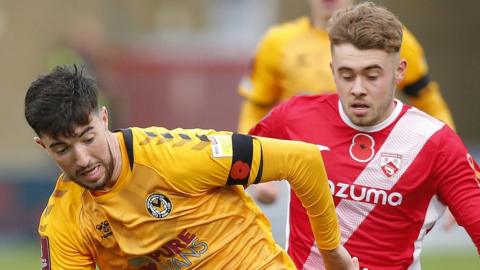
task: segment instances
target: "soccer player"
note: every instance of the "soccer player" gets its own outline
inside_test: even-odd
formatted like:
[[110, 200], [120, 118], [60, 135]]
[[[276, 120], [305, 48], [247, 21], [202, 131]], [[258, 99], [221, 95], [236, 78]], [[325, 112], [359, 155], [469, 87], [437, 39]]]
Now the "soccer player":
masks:
[[39, 228], [42, 251], [42, 269], [95, 269], [96, 265], [102, 269], [249, 269], [296, 269], [291, 259], [273, 240], [268, 221], [244, 191], [242, 186], [277, 179], [286, 178], [308, 210], [314, 234], [330, 269], [356, 269], [349, 255], [340, 243], [340, 231], [320, 152], [315, 145], [198, 129], [188, 130], [181, 129], [169, 130], [160, 127], [130, 128], [115, 132], [109, 131], [107, 109], [98, 107], [96, 82], [75, 68], [60, 67], [33, 82], [29, 88], [25, 100], [25, 115], [28, 123], [36, 133], [35, 142], [41, 146], [63, 171], [41, 217]]
[[[241, 109], [238, 129], [240, 133], [246, 133], [272, 109], [274, 105], [293, 96], [303, 94], [328, 93], [336, 91], [329, 67], [331, 57], [329, 48], [330, 44], [326, 28], [326, 23], [335, 10], [346, 7], [351, 6], [356, 0], [309, 0], [311, 11], [311, 18], [305, 17], [276, 26], [269, 30], [260, 43], [251, 67], [251, 72], [243, 79], [239, 89], [240, 95], [245, 98]], [[443, 121], [451, 127], [455, 128], [451, 114], [436, 82], [430, 79], [426, 60], [421, 46], [412, 34], [404, 28], [403, 42], [400, 54], [408, 61], [409, 66], [402, 81], [397, 86], [405, 95], [408, 99], [409, 103]], [[269, 204], [274, 202], [279, 195], [278, 183], [272, 182], [253, 187], [255, 196], [259, 201]], [[456, 223], [452, 216], [448, 213], [445, 229], [450, 228]]]
[[[329, 34], [332, 58], [331, 67], [338, 94], [327, 94], [296, 97], [278, 106], [252, 130], [252, 134], [280, 139], [299, 140], [317, 144], [322, 153], [342, 232], [342, 242], [352, 256], [358, 257], [362, 269], [420, 269], [419, 258], [423, 239], [448, 206], [460, 225], [464, 227], [480, 252], [480, 189], [479, 168], [456, 133], [444, 123], [415, 108], [405, 105], [394, 97], [396, 84], [402, 80], [408, 64], [400, 55], [402, 40], [402, 24], [390, 11], [369, 2], [336, 12], [329, 23]], [[292, 193], [290, 202], [288, 250], [298, 269], [323, 269], [323, 263], [310, 229], [307, 213], [296, 195]]]

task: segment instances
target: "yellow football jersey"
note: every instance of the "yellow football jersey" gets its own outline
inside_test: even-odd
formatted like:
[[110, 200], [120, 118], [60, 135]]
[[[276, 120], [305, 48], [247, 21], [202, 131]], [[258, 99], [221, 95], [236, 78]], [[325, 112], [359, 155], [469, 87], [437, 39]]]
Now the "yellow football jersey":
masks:
[[[256, 54], [251, 64], [250, 73], [243, 78], [238, 91], [246, 100], [242, 106], [238, 130], [242, 133], [247, 133], [275, 104], [295, 95], [308, 94], [318, 94], [335, 92], [335, 85], [330, 68], [331, 54], [328, 33], [324, 30], [314, 28], [307, 16], [302, 18], [273, 27], [267, 33], [258, 46]], [[428, 68], [422, 48], [415, 38], [408, 30], [404, 29], [401, 57], [405, 58], [408, 64], [404, 79], [397, 87], [406, 94], [412, 104], [444, 121], [453, 128], [453, 122], [449, 110], [440, 93], [437, 85], [428, 78]]]
[[182, 129], [168, 130], [163, 128], [154, 127], [145, 129], [135, 128], [127, 129], [116, 134], [119, 139], [122, 157], [122, 169], [118, 180], [109, 192], [96, 196], [73, 182], [61, 176], [42, 216], [39, 228], [42, 245], [43, 269], [95, 269], [95, 264], [102, 269], [253, 269], [296, 269], [286, 252], [274, 242], [267, 219], [244, 191], [244, 185], [286, 178], [307, 208], [318, 246], [323, 249], [334, 249], [340, 244], [340, 233], [332, 198], [330, 194], [326, 175], [324, 170], [320, 152], [316, 146], [299, 142], [285, 141], [200, 129], [186, 130]]

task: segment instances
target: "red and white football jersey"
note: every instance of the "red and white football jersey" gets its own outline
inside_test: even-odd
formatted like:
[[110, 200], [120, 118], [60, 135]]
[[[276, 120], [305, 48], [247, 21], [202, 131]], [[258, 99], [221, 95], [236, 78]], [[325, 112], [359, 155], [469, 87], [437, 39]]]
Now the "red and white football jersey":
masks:
[[[326, 95], [300, 96], [280, 105], [251, 130], [251, 134], [282, 139], [299, 140], [317, 144], [322, 153], [341, 226], [342, 242], [351, 254], [359, 258], [361, 269], [420, 269], [419, 257], [423, 239], [448, 206], [460, 225], [466, 229], [476, 246], [480, 251], [480, 189], [478, 168], [460, 138], [442, 122], [414, 108], [405, 105], [397, 100], [395, 109], [391, 116], [380, 124], [368, 127], [357, 126], [350, 121], [343, 110], [337, 94]], [[323, 269], [323, 262], [316, 246], [305, 210], [293, 192], [290, 200], [288, 250], [298, 269]]]

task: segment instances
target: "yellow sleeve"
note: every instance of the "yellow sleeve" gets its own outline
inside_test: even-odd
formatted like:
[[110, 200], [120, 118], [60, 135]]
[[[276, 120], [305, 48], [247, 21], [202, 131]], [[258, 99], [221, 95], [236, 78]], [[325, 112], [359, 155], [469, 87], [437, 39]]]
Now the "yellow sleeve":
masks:
[[309, 216], [310, 223], [319, 249], [330, 250], [337, 248], [340, 244], [340, 231], [332, 196], [330, 194], [327, 177], [320, 151], [315, 145], [294, 141], [287, 141], [257, 137], [261, 145], [263, 156], [263, 168], [261, 182], [266, 182], [279, 179], [285, 179], [290, 183], [291, 187], [299, 198], [306, 209]]
[[[92, 270], [96, 269], [95, 263], [92, 258], [80, 252], [74, 247], [74, 243], [69, 243], [67, 237], [63, 239], [57, 235], [49, 237], [41, 233], [40, 234], [41, 245], [42, 247], [42, 269], [71, 270]], [[44, 267], [50, 266], [50, 268], [43, 268]]]
[[442, 96], [437, 83], [432, 81], [419, 93], [418, 97], [409, 97], [409, 103], [412, 105], [444, 122], [451, 128], [455, 131], [455, 125], [451, 114], [448, 106]]
[[401, 56], [407, 60], [407, 68], [404, 80], [399, 84], [399, 88], [408, 98], [410, 104], [443, 121], [453, 129], [455, 129], [453, 118], [447, 104], [443, 98], [439, 87], [437, 83], [430, 80], [428, 73], [428, 67], [422, 47], [413, 35], [413, 34], [406, 29], [404, 29], [403, 41], [401, 51]]
[[247, 133], [257, 122], [261, 120], [270, 109], [279, 101], [281, 88], [279, 81], [279, 61], [281, 58], [281, 40], [282, 30], [278, 27], [271, 28], [261, 41], [258, 47], [250, 66], [249, 74], [244, 76], [239, 86], [239, 93], [245, 99], [241, 108], [238, 131], [241, 133]]
[[214, 188], [229, 185], [247, 185], [255, 182], [256, 170], [253, 168], [259, 168], [259, 161], [260, 153], [259, 149], [254, 147], [252, 136], [236, 134], [229, 132], [219, 132], [211, 130], [190, 130], [176, 129], [168, 133], [171, 138], [169, 145], [165, 144], [161, 151], [155, 154], [159, 155], [158, 170], [165, 174], [167, 179], [176, 179], [171, 183], [176, 190], [185, 194], [193, 196], [209, 191]]
[[[56, 198], [50, 198], [49, 202], [41, 217], [38, 231], [40, 236], [42, 256], [42, 269], [69, 270], [93, 270], [96, 268], [94, 260], [83, 237], [82, 237], [78, 220], [78, 212], [79, 208], [71, 207], [75, 202], [66, 206], [60, 204]], [[63, 183], [59, 180], [57, 184], [57, 188]], [[75, 192], [70, 189], [69, 192]]]
[[239, 91], [240, 95], [254, 103], [265, 106], [274, 104], [278, 100], [280, 88], [278, 81], [278, 74], [279, 62], [281, 55], [282, 31], [280, 27], [271, 28], [260, 42], [250, 67], [250, 74], [247, 74], [242, 80], [239, 87]]

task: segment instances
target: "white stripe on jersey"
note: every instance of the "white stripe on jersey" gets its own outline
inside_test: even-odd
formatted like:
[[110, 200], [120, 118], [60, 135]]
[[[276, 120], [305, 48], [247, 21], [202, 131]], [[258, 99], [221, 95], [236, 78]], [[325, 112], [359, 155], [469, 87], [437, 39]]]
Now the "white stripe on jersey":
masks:
[[[390, 190], [399, 180], [403, 174], [409, 167], [430, 137], [444, 126], [443, 122], [437, 120], [414, 108], [411, 108], [401, 117], [392, 130], [379, 150], [353, 183], [354, 185], [358, 185], [386, 190]], [[337, 206], [337, 213], [341, 228], [342, 244], [345, 244], [373, 209], [377, 206], [371, 203], [359, 202], [348, 200], [342, 200]], [[380, 168], [380, 163], [381, 153], [394, 153], [402, 156], [402, 165], [394, 175], [387, 179]], [[320, 253], [314, 244], [303, 268], [304, 270], [323, 269], [323, 265], [319, 265], [319, 259]]]
[[408, 270], [421, 270], [420, 259], [420, 254], [421, 252], [423, 239], [426, 234], [435, 224], [442, 216], [446, 209], [446, 205], [439, 201], [438, 196], [433, 196], [428, 206], [427, 212], [425, 218], [424, 223], [419, 233], [419, 237], [417, 239], [414, 243], [414, 247], [413, 260], [412, 264], [409, 266]]

